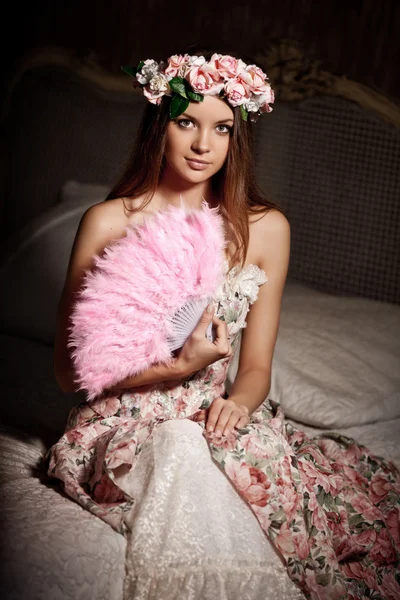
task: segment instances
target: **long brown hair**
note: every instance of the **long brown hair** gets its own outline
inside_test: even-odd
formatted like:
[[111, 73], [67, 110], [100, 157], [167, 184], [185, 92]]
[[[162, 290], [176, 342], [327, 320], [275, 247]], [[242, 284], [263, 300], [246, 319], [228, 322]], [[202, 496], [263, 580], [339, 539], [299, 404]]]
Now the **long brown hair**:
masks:
[[[265, 196], [258, 185], [255, 173], [253, 149], [253, 122], [242, 120], [239, 107], [231, 107], [234, 113], [234, 122], [226, 161], [220, 171], [213, 176], [211, 184], [213, 192], [217, 197], [232, 228], [235, 239], [236, 250], [231, 261], [233, 265], [240, 261], [244, 265], [249, 242], [249, 213], [263, 213], [273, 209], [284, 211], [278, 204]], [[145, 208], [149, 203], [161, 179], [165, 165], [164, 153], [166, 141], [166, 132], [169, 119], [169, 105], [172, 97], [164, 95], [159, 106], [148, 102], [140, 123], [135, 144], [124, 171], [120, 179], [107, 195], [106, 200], [122, 197], [130, 197], [134, 198], [144, 195], [142, 204], [131, 212], [137, 212]], [[209, 60], [214, 52], [225, 54], [244, 59], [249, 65], [255, 62], [247, 57], [239, 56], [236, 52], [214, 50], [196, 45], [188, 48], [180, 53], [201, 56]]]

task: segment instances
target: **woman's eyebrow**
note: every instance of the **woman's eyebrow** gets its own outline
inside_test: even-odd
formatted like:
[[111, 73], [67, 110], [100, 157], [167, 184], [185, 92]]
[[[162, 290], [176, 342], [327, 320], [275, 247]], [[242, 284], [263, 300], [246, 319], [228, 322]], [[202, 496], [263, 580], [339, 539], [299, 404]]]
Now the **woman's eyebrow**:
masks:
[[[190, 119], [196, 122], [197, 122], [197, 119], [189, 114], [184, 112], [179, 116], [185, 116]], [[228, 118], [217, 121], [216, 124], [229, 122], [230, 120], [233, 124], [233, 119], [230, 117], [228, 117]]]

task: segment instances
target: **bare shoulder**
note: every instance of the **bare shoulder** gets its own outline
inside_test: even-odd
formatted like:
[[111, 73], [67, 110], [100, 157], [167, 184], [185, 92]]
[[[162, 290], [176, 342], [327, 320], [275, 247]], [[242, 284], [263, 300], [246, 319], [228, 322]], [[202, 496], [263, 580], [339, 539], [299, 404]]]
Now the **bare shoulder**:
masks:
[[[84, 212], [80, 224], [79, 229], [84, 231], [85, 237], [96, 237], [97, 241], [98, 251], [112, 241], [123, 237], [125, 233], [125, 229], [127, 225], [137, 223], [141, 221], [143, 217], [142, 212], [130, 212], [126, 209], [127, 203], [121, 198], [115, 198], [117, 199], [105, 200], [91, 206]], [[141, 204], [138, 199], [134, 206]]]
[[250, 215], [249, 220], [250, 230], [255, 237], [262, 236], [266, 234], [275, 234], [285, 236], [290, 235], [290, 225], [285, 215], [279, 209], [271, 208], [273, 209], [268, 209], [257, 214], [253, 213]]
[[288, 265], [290, 252], [290, 225], [286, 217], [280, 210], [274, 208], [268, 209], [257, 214], [253, 213], [249, 216], [249, 238], [248, 257], [247, 262], [253, 263], [270, 272], [279, 264], [281, 270], [286, 270]]

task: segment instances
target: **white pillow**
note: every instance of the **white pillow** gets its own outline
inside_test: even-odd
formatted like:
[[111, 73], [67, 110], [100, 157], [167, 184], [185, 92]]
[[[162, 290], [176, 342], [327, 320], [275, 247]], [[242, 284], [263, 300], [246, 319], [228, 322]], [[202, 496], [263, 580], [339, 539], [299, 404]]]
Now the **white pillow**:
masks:
[[60, 191], [61, 201], [41, 215], [30, 222], [8, 239], [2, 253], [4, 259], [0, 267], [1, 302], [0, 329], [4, 332], [52, 344], [54, 340], [57, 308], [65, 277], [72, 245], [81, 217], [88, 207], [103, 200], [109, 191], [108, 186], [67, 181]]
[[[302, 423], [322, 428], [345, 427], [387, 420], [400, 417], [400, 306], [357, 297], [341, 297], [319, 292], [297, 283], [287, 282], [283, 296], [280, 326], [272, 366], [272, 382], [268, 397], [277, 401], [281, 404], [287, 417]], [[229, 373], [230, 381], [234, 381], [238, 360], [238, 354]]]

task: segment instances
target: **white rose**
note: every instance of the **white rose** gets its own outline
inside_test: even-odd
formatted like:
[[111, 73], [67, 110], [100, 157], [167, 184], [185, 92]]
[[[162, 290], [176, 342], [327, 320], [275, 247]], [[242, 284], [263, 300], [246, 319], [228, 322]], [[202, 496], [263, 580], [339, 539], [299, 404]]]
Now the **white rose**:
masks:
[[259, 109], [259, 105], [256, 101], [252, 100], [249, 101], [243, 105], [245, 109], [249, 112], [257, 112]]
[[158, 73], [150, 80], [149, 85], [150, 89], [155, 92], [161, 92], [165, 93], [169, 90], [169, 86], [168, 82], [166, 78], [162, 73]]
[[151, 59], [147, 59], [144, 63], [141, 70], [137, 73], [136, 77], [139, 83], [143, 85], [148, 84], [153, 77], [158, 74], [159, 70], [159, 66], [157, 62]]

